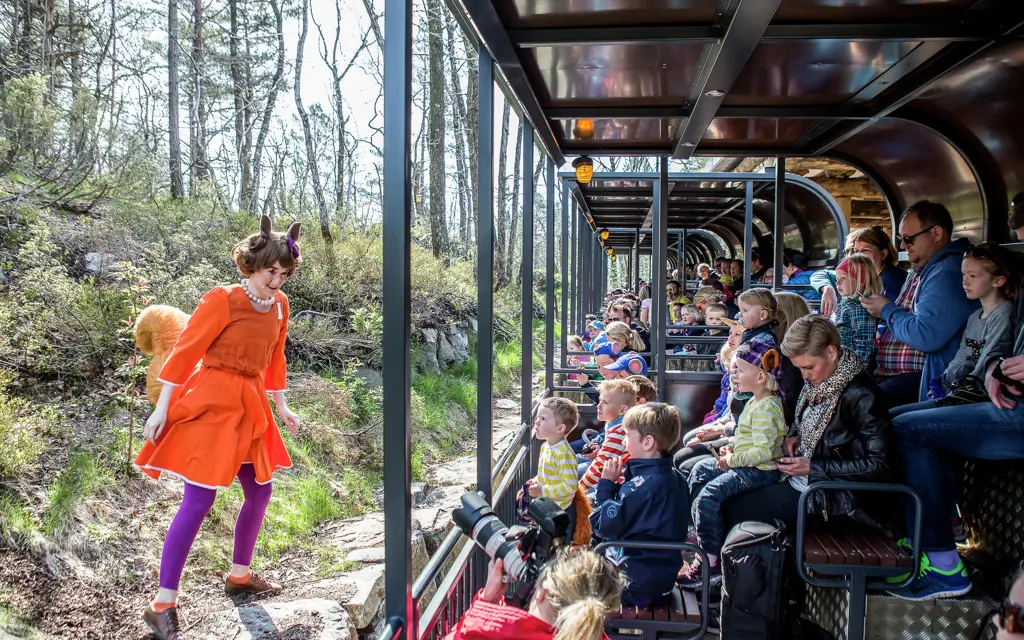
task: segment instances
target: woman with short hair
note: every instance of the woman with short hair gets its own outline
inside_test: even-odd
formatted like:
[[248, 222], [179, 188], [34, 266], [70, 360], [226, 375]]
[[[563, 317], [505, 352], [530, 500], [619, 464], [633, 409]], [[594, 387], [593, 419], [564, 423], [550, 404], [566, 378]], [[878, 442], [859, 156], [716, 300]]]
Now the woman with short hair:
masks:
[[[837, 328], [822, 315], [809, 315], [796, 320], [787, 332], [780, 349], [800, 371], [805, 382], [798, 399], [793, 424], [783, 444], [783, 457], [778, 460], [778, 468], [789, 481], [760, 488], [726, 502], [726, 513], [731, 524], [752, 519], [769, 523], [782, 519], [791, 529], [795, 529], [799, 496], [814, 482], [833, 480], [864, 482], [886, 482], [891, 480], [891, 428], [880, 390], [872, 378], [865, 372], [856, 353], [842, 348]], [[874, 494], [859, 495], [847, 490], [816, 491], [809, 501], [809, 513], [830, 517], [846, 515], [871, 526], [879, 527], [874, 517], [865, 511], [863, 500], [872, 498]]]

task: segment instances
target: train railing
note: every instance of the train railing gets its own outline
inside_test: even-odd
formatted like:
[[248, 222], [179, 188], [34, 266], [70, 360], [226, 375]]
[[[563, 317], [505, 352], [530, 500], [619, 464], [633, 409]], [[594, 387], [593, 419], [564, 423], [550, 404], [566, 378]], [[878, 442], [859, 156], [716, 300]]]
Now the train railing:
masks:
[[[417, 638], [432, 640], [442, 638], [451, 630], [469, 607], [475, 595], [486, 580], [484, 554], [477, 546], [464, 537], [457, 527], [453, 526], [413, 584], [412, 593], [415, 609], [420, 612]], [[524, 423], [509, 446], [501, 455], [495, 465], [492, 480], [495, 487], [492, 504], [495, 514], [507, 525], [515, 525], [516, 499], [517, 490], [530, 478], [531, 436], [529, 424]], [[376, 640], [391, 640], [396, 632], [393, 623], [387, 623]], [[442, 574], [444, 574], [434, 594], [424, 606], [423, 599]]]

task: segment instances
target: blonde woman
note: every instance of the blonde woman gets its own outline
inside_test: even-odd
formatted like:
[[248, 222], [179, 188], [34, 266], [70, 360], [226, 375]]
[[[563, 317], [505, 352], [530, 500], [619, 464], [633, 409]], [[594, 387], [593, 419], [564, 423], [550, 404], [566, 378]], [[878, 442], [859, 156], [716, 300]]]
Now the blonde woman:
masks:
[[625, 578], [613, 564], [593, 551], [572, 549], [563, 551], [541, 571], [527, 611], [504, 604], [502, 597], [507, 586], [503, 583], [503, 562], [499, 559], [490, 562], [488, 578], [484, 588], [451, 633], [444, 640], [599, 640], [604, 637], [604, 625], [607, 614], [620, 607]]
[[778, 308], [778, 315], [777, 319], [778, 323], [776, 330], [777, 337], [780, 343], [785, 339], [785, 335], [789, 327], [799, 318], [808, 315], [811, 311], [805, 299], [801, 296], [795, 293], [789, 292], [775, 292]]

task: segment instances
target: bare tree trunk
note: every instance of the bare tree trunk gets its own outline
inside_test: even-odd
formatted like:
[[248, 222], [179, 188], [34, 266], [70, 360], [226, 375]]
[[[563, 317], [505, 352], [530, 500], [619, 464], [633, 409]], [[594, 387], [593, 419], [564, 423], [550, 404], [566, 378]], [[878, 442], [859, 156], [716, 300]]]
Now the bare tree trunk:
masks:
[[478, 187], [476, 179], [479, 163], [479, 155], [478, 124], [479, 120], [478, 107], [478, 65], [477, 54], [466, 35], [462, 34], [463, 49], [466, 53], [468, 70], [467, 77], [466, 112], [466, 133], [469, 158], [469, 183], [471, 191], [469, 213], [467, 224], [468, 230], [467, 237], [470, 249], [476, 246], [476, 229], [478, 193]]
[[517, 137], [514, 158], [511, 212], [509, 230], [509, 241], [506, 252], [506, 278], [511, 278], [517, 252], [518, 225], [519, 219], [520, 184], [522, 175], [522, 151], [524, 140], [524, 131], [523, 120], [519, 119], [517, 130]]
[[468, 240], [468, 233], [469, 204], [468, 199], [470, 178], [467, 172], [468, 159], [463, 155], [466, 151], [465, 146], [466, 106], [463, 99], [456, 61], [454, 33], [457, 28], [450, 13], [448, 13], [447, 30], [447, 42], [450, 77], [450, 89], [456, 145], [455, 156], [456, 162], [458, 189], [459, 218], [458, 237], [462, 239], [459, 248], [459, 253], [464, 256], [467, 252]]
[[496, 241], [495, 252], [496, 289], [502, 288], [508, 284], [502, 281], [507, 272], [505, 250], [506, 246], [506, 232], [505, 221], [507, 217], [507, 185], [506, 172], [510, 114], [510, 106], [507, 100], [504, 100], [499, 148], [498, 187], [498, 198], [497, 215], [493, 223], [496, 231]]
[[[168, 66], [169, 132], [170, 184], [172, 198], [179, 199], [184, 197], [179, 125], [178, 54], [178, 13], [177, 0], [168, 0]], [[111, 122], [113, 122], [113, 112], [111, 112]]]
[[309, 0], [303, 0], [302, 27], [297, 47], [293, 89], [296, 106], [302, 126], [306, 152], [306, 165], [312, 181], [316, 204], [318, 209], [321, 233], [326, 243], [330, 245], [332, 241], [332, 237], [326, 203], [319, 173], [316, 167], [316, 157], [313, 143], [308, 115], [301, 98], [301, 81], [304, 47], [308, 32], [309, 14]]
[[277, 40], [277, 62], [273, 79], [269, 89], [265, 106], [262, 114], [260, 130], [258, 135], [252, 162], [252, 197], [256, 198], [259, 192], [262, 158], [274, 111], [278, 91], [283, 78], [285, 65], [285, 44], [283, 34], [283, 13], [278, 0], [270, 0], [270, 6], [274, 15]]
[[209, 180], [209, 174], [206, 147], [204, 91], [205, 78], [204, 55], [204, 21], [202, 0], [193, 0], [192, 66], [193, 84], [190, 100], [190, 153], [191, 157], [190, 170], [190, 194], [193, 198], [198, 195], [198, 181]]
[[[229, 0], [230, 29], [229, 34], [230, 73], [232, 81], [234, 108], [234, 124], [235, 146], [241, 177], [239, 206], [245, 210], [252, 204], [251, 195], [251, 162], [249, 156], [249, 146], [246, 141], [252, 137], [247, 130], [246, 112], [249, 108], [249, 91], [246, 85], [246, 77], [240, 52], [239, 44], [243, 37], [241, 33], [238, 6], [239, 0]], [[301, 72], [297, 68], [296, 77]], [[303, 55], [300, 50], [297, 56]]]
[[443, 27], [442, 18], [443, 6], [439, 0], [428, 0], [427, 6], [429, 73], [429, 98], [428, 105], [429, 113], [428, 136], [430, 180], [429, 189], [430, 224], [432, 249], [436, 258], [448, 253], [447, 212], [445, 193], [446, 177], [444, 156], [445, 140], [444, 112], [445, 108], [445, 84], [443, 66]]

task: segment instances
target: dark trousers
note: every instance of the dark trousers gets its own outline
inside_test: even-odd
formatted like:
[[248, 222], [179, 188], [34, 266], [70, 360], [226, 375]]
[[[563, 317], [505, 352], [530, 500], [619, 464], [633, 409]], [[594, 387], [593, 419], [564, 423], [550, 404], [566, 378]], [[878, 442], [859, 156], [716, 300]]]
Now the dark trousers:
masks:
[[[906, 483], [918, 493], [923, 503], [921, 547], [925, 552], [955, 550], [955, 542], [950, 522], [950, 514], [954, 512], [957, 490], [956, 471], [962, 458], [966, 457], [987, 460], [1011, 460], [1024, 458], [1024, 402], [1018, 402], [1014, 409], [1000, 409], [990, 402], [958, 406], [930, 408], [900, 413], [893, 418], [893, 425]], [[913, 531], [913, 511], [909, 504], [906, 511], [907, 531]]]
[[886, 408], [890, 409], [900, 406], [919, 402], [921, 373], [907, 373], [879, 379], [878, 383], [882, 393], [882, 397]]
[[[713, 458], [707, 458], [695, 466], [689, 478], [690, 494], [694, 496], [691, 512], [691, 519], [696, 530], [699, 543], [707, 552], [716, 555], [720, 553], [727, 530], [724, 526], [722, 515], [722, 505], [732, 498], [779, 481], [780, 473], [775, 470], [767, 471], [750, 467], [721, 470]], [[693, 490], [696, 485], [703, 485], [698, 494]]]

